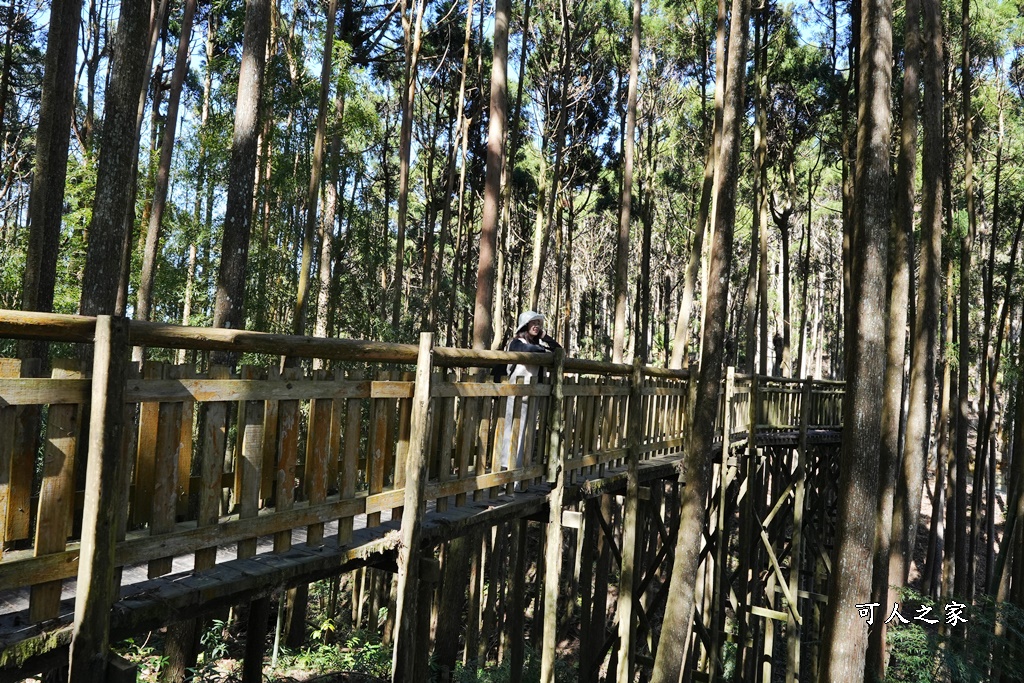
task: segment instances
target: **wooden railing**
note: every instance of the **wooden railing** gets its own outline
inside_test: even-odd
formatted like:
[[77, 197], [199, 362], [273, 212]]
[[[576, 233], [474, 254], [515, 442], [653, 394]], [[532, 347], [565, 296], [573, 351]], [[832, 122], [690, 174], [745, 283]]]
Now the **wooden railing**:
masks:
[[[147, 564], [150, 578], [171, 572], [171, 558], [191, 555], [197, 571], [215, 565], [218, 547], [236, 543], [238, 558], [255, 555], [259, 537], [272, 537], [275, 552], [287, 551], [301, 528], [309, 545], [323, 542], [325, 524], [337, 521], [337, 543], [349, 542], [357, 514], [371, 527], [403, 517], [416, 392], [416, 345], [324, 339], [91, 318], [0, 311], [0, 338], [76, 343], [91, 365], [75, 360], [54, 360], [49, 378], [38, 378], [39, 361], [0, 360], [0, 554], [0, 591], [31, 586], [30, 619], [36, 623], [58, 615], [62, 581], [79, 574], [79, 557], [93, 553], [83, 533], [107, 520], [114, 538], [112, 566]], [[640, 369], [641, 387], [633, 386], [633, 366], [563, 358], [561, 354], [518, 354], [433, 347], [428, 375], [428, 420], [422, 449], [425, 471], [421, 494], [439, 511], [510, 491], [514, 485], [553, 481], [560, 466], [567, 482], [625, 464], [629, 430], [638, 429], [637, 459], [682, 453], [687, 425], [688, 373], [645, 366]], [[730, 374], [726, 380], [730, 438], [757, 429], [792, 429], [798, 427], [803, 382]], [[235, 354], [271, 354], [284, 359], [316, 358], [318, 370], [297, 363], [228, 366], [130, 361], [131, 345]], [[547, 380], [534, 384], [492, 383], [472, 368], [522, 361], [548, 367]], [[841, 384], [813, 381], [811, 424], [835, 428], [841, 423]], [[639, 421], [627, 420], [630, 395], [640, 398]], [[520, 433], [524, 440], [522, 465], [514, 466]], [[509, 470], [502, 467], [503, 449], [512, 453]], [[114, 513], [103, 509], [104, 500], [118, 501]], [[108, 498], [100, 483], [122, 493]]]

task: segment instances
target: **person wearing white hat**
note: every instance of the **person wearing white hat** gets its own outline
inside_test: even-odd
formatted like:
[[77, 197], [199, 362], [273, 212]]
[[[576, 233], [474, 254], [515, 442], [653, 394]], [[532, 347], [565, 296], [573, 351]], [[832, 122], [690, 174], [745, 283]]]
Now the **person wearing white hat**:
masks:
[[[517, 432], [514, 459], [512, 453], [512, 440], [516, 398], [510, 396], [507, 400], [503, 435], [499, 446], [500, 465], [503, 470], [509, 469], [512, 462], [515, 469], [523, 467], [526, 450], [532, 447], [533, 431], [527, 433], [528, 413], [528, 399], [524, 398], [520, 402], [519, 425]], [[511, 352], [549, 352], [562, 347], [546, 333], [543, 328], [544, 316], [534, 311], [526, 311], [519, 316], [515, 333], [505, 349]], [[509, 367], [509, 381], [513, 383], [535, 383], [539, 381], [541, 369], [536, 365], [516, 364]], [[522, 482], [516, 482], [515, 491], [522, 491]]]

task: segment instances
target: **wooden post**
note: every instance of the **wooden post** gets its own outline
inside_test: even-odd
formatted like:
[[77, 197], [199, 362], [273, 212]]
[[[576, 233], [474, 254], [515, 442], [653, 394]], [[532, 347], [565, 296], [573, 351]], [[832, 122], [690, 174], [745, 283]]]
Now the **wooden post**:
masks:
[[725, 510], [727, 502], [728, 481], [728, 462], [730, 450], [730, 435], [733, 428], [733, 419], [731, 405], [735, 390], [735, 367], [729, 366], [726, 370], [726, 375], [722, 403], [722, 438], [721, 461], [718, 480], [718, 502], [716, 522], [717, 530], [717, 537], [714, 555], [712, 607], [710, 626], [711, 646], [709, 654], [711, 680], [716, 679], [721, 651], [722, 619], [724, 615], [724, 604], [727, 593], [725, 564], [728, 556], [728, 537], [726, 526], [728, 519]]
[[264, 597], [251, 601], [247, 623], [245, 653], [243, 664], [242, 683], [263, 683], [263, 665], [270, 612], [270, 597]]
[[124, 410], [125, 375], [128, 357], [128, 322], [122, 318], [98, 315], [96, 324], [84, 512], [74, 620], [70, 653], [70, 680], [75, 683], [96, 680], [98, 673], [106, 670], [109, 645], [109, 614], [117, 593], [114, 583], [115, 549], [118, 528], [116, 512], [124, 507], [127, 493], [120, 485], [124, 464], [121, 451]]
[[527, 537], [529, 522], [525, 519], [519, 519], [511, 524], [515, 547], [513, 569], [512, 573], [511, 602], [508, 627], [510, 635], [510, 680], [515, 683], [520, 683], [522, 679], [525, 657], [524, 625]]
[[799, 602], [800, 576], [803, 566], [803, 544], [802, 533], [805, 490], [805, 469], [807, 453], [807, 439], [811, 410], [813, 378], [809, 376], [804, 381], [802, 395], [801, 412], [796, 465], [793, 475], [794, 480], [793, 524], [789, 584], [789, 593], [795, 602], [790, 604], [787, 613], [787, 683], [794, 683], [799, 679], [802, 620], [799, 613]]
[[627, 479], [625, 505], [623, 513], [622, 558], [617, 609], [619, 624], [619, 646], [620, 658], [618, 662], [617, 681], [633, 681], [634, 651], [633, 643], [636, 632], [636, 624], [633, 616], [636, 560], [638, 539], [639, 503], [638, 461], [643, 419], [642, 411], [643, 393], [643, 367], [638, 356], [634, 361], [630, 384], [627, 435]]
[[425, 511], [425, 490], [427, 475], [426, 449], [429, 432], [429, 411], [432, 373], [433, 333], [423, 332], [420, 338], [406, 467], [406, 483], [398, 562], [398, 578], [395, 616], [396, 634], [393, 653], [392, 676], [394, 683], [415, 681], [416, 657], [417, 607], [421, 529], [421, 519]]
[[[738, 503], [740, 508], [739, 524], [740, 548], [751, 549], [756, 541], [753, 519], [754, 506], [753, 499], [757, 466], [757, 445], [756, 441], [760, 398], [758, 388], [760, 380], [760, 375], [752, 375], [750, 384], [747, 452], [743, 457], [739, 472], [740, 482]], [[749, 552], [740, 552], [740, 578], [741, 594], [738, 596], [742, 612], [736, 616], [739, 623], [739, 647], [738, 668], [741, 678], [748, 674], [753, 678], [753, 668], [756, 658], [748, 648], [747, 644], [753, 631], [753, 616], [748, 608], [752, 603], [751, 587], [754, 559]]]
[[[7, 540], [7, 523], [12, 491], [12, 482], [11, 478], [16, 428], [15, 420], [17, 408], [13, 406], [0, 406], [0, 558], [2, 558]], [[0, 378], [16, 378], [20, 376], [21, 361], [13, 359], [0, 359]]]
[[549, 431], [546, 451], [547, 461], [548, 481], [553, 484], [549, 497], [549, 516], [545, 546], [545, 570], [544, 577], [542, 655], [540, 683], [554, 683], [554, 659], [557, 642], [557, 608], [562, 542], [561, 519], [564, 484], [564, 450], [562, 446], [562, 416], [564, 365], [564, 350], [557, 348], [554, 352], [554, 364], [552, 369], [551, 392], [548, 407], [548, 419]]

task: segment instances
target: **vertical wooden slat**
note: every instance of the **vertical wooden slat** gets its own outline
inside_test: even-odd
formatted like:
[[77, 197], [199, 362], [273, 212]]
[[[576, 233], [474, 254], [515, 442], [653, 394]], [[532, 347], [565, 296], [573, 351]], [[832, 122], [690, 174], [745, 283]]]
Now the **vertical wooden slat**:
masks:
[[[340, 496], [341, 500], [348, 500], [354, 497], [358, 475], [358, 466], [362, 419], [362, 400], [358, 398], [346, 400], [346, 407], [344, 441], [344, 453], [339, 475]], [[342, 517], [338, 523], [338, 540], [339, 544], [347, 543], [351, 540], [353, 531], [353, 517]], [[359, 380], [363, 376], [360, 370], [354, 370], [349, 373], [348, 380]]]
[[[328, 399], [315, 399], [311, 402], [304, 477], [305, 495], [310, 505], [313, 506], [326, 501], [329, 467], [329, 447], [331, 435], [331, 425], [332, 401]], [[322, 544], [324, 533], [324, 523], [310, 524], [307, 530], [307, 544], [314, 546]], [[315, 382], [326, 382], [326, 373], [322, 370], [315, 370]]]
[[[370, 455], [368, 462], [367, 482], [370, 495], [382, 492], [384, 485], [384, 472], [386, 448], [388, 433], [388, 421], [387, 400], [371, 398], [371, 415], [372, 425]], [[381, 519], [381, 512], [367, 514], [367, 527], [379, 526]], [[387, 381], [388, 373], [380, 373], [379, 378]]]
[[[139, 403], [125, 403], [123, 415], [122, 444], [121, 456], [126, 463], [121, 469], [122, 480], [121, 485], [126, 493], [125, 504], [118, 513], [118, 541], [126, 538], [129, 518], [129, 510], [136, 504], [133, 495], [132, 483], [134, 474], [133, 467], [136, 461], [136, 451], [138, 443], [138, 431]], [[142, 361], [128, 361], [126, 365], [125, 374], [126, 386], [136, 387], [142, 376]], [[120, 581], [120, 573], [118, 573], [118, 584]], [[116, 572], [122, 572], [119, 567]]]
[[[262, 501], [269, 501], [275, 497], [276, 488], [277, 458], [279, 441], [278, 436], [280, 402], [276, 400], [267, 400], [264, 404], [264, 430], [260, 485], [260, 497]], [[281, 370], [275, 365], [268, 368], [267, 381], [276, 381], [280, 379]]]
[[[298, 400], [279, 401], [277, 409], [278, 420], [277, 433], [277, 452], [279, 456], [273, 470], [275, 485], [275, 503], [277, 511], [285, 511], [293, 508], [296, 488], [295, 480], [300, 422], [300, 405]], [[292, 532], [288, 530], [276, 533], [274, 541], [274, 552], [283, 552], [291, 547]], [[283, 378], [289, 381], [300, 381], [302, 374], [301, 368], [290, 367], [284, 369]]]
[[[459, 418], [458, 477], [464, 479], [475, 474], [483, 474], [482, 460], [478, 458], [473, 462], [473, 449], [476, 439], [476, 416], [478, 412], [481, 399], [466, 397], [460, 399], [458, 414]], [[456, 494], [455, 506], [465, 505], [467, 498], [467, 493]], [[472, 464], [474, 468], [474, 472], [469, 471]], [[474, 492], [474, 500], [478, 496]]]
[[[327, 486], [328, 494], [337, 493], [340, 489], [340, 481], [339, 476], [342, 457], [342, 445], [344, 430], [345, 400], [341, 399], [332, 400], [331, 411], [330, 438], [328, 448], [328, 461]], [[344, 382], [346, 377], [342, 368], [336, 368], [333, 372], [333, 380], [337, 382]]]
[[[18, 408], [14, 406], [1, 406], [0, 411], [0, 558], [2, 558], [7, 539], [9, 511], [12, 494], [12, 464], [15, 445], [16, 423], [15, 419]], [[0, 381], [4, 378], [16, 378], [20, 376], [21, 360], [0, 358]]]
[[[81, 406], [70, 404], [50, 405], [47, 421], [41, 487], [39, 498], [34, 554], [40, 556], [64, 550], [71, 529], [70, 518], [73, 509], [75, 493], [75, 455], [81, 417]], [[32, 586], [30, 602], [30, 620], [34, 623], [56, 617], [59, 609], [62, 582], [58, 580]], [[80, 378], [82, 374], [76, 361], [59, 360], [54, 362], [53, 379], [67, 379]]]
[[[406, 465], [408, 453], [411, 423], [412, 398], [398, 400], [398, 417], [397, 440], [394, 474], [394, 489], [404, 488], [406, 481]], [[400, 522], [403, 512], [403, 507], [399, 506], [392, 510], [392, 519]], [[402, 381], [413, 381], [415, 376], [412, 372], [404, 372], [401, 377]], [[428, 457], [433, 451], [428, 447], [427, 451]], [[432, 443], [428, 437], [427, 444]]]
[[93, 355], [93, 365], [83, 525], [70, 658], [70, 680], [76, 682], [104, 678], [109, 648], [110, 608], [117, 595], [115, 584], [115, 546], [118, 533], [117, 515], [110, 511], [122, 509], [126, 498], [122, 473], [125, 463], [121, 456], [124, 407], [125, 373], [128, 357], [128, 323], [123, 319], [102, 315], [97, 317]]
[[[177, 513], [178, 517], [184, 519], [189, 516], [190, 494], [190, 483], [192, 471], [193, 453], [193, 438], [195, 402], [190, 400], [181, 402], [181, 412], [179, 442], [178, 483]], [[190, 379], [195, 377], [195, 367], [190, 365], [183, 365], [178, 367], [179, 376], [183, 379]]]
[[[137, 457], [134, 472], [134, 502], [131, 511], [131, 528], [138, 528], [150, 522], [152, 509], [151, 503], [154, 491], [155, 479], [155, 467], [160, 406], [157, 401], [140, 404], [139, 415], [138, 446]], [[142, 369], [143, 381], [160, 379], [163, 371], [161, 362], [145, 361]]]
[[[174, 528], [177, 503], [177, 493], [182, 407], [181, 402], [164, 402], [159, 405], [157, 429], [156, 451], [153, 466], [153, 492], [151, 504], [150, 527], [150, 535], [158, 535], [169, 532]], [[150, 561], [148, 574], [151, 579], [170, 572], [173, 558], [168, 557]], [[165, 367], [165, 372], [169, 379], [177, 379], [177, 367]]]
[[433, 337], [432, 333], [422, 333], [418, 353], [415, 391], [412, 409], [405, 492], [405, 509], [401, 529], [402, 541], [399, 548], [395, 620], [396, 628], [392, 672], [392, 680], [396, 683], [414, 681], [417, 668], [416, 657], [410, 655], [416, 652], [417, 602], [419, 591], [419, 575], [421, 519], [425, 511], [426, 459], [426, 444], [429, 431]]
[[[32, 509], [31, 502], [32, 487], [39, 441], [39, 430], [41, 414], [40, 405], [18, 406], [14, 413], [15, 428], [12, 447], [10, 477], [10, 492], [6, 519], [0, 518], [0, 524], [6, 524], [6, 541], [11, 542], [30, 538]], [[21, 377], [37, 377], [40, 373], [41, 363], [39, 359], [22, 360], [20, 371]]]
[[[477, 473], [481, 474], [485, 473], [490, 462], [490, 446], [489, 435], [495, 404], [495, 398], [488, 397], [480, 399], [480, 411], [477, 416], [478, 421], [474, 444], [474, 448], [478, 464]], [[474, 495], [474, 500], [481, 500], [484, 494], [483, 490], [475, 490]]]
[[[227, 434], [227, 417], [229, 404], [225, 402], [212, 402], [203, 406], [204, 413], [202, 423], [200, 460], [199, 469], [199, 487], [197, 509], [197, 527], [213, 526], [219, 520], [222, 492], [222, 482]], [[198, 572], [211, 567], [216, 563], [216, 547], [202, 549], [196, 552], [195, 567]], [[230, 370], [222, 366], [213, 366], [208, 373], [208, 379], [213, 380], [224, 380], [230, 378]]]
[[[440, 420], [434, 420], [435, 424], [439, 422], [441, 427], [440, 443], [438, 449], [439, 454], [438, 473], [438, 482], [450, 481], [452, 474], [452, 461], [453, 445], [457, 433], [456, 426], [456, 397], [435, 399], [436, 405], [440, 406]], [[436, 511], [441, 512], [447, 511], [449, 504], [449, 497], [441, 497], [436, 500]], [[449, 381], [453, 378], [450, 370], [442, 369], [440, 381]]]
[[[578, 407], [582, 404], [582, 398], [578, 396], [566, 395], [564, 399], [566, 407], [564, 413], [564, 431], [565, 437], [566, 459], [570, 460], [578, 458], [581, 454], [581, 440], [580, 436], [583, 428], [583, 417], [579, 413]], [[564, 386], [571, 387], [585, 384], [578, 376], [571, 375], [565, 378]], [[567, 481], [571, 482], [571, 472], [569, 472]]]
[[[254, 518], [258, 515], [261, 478], [260, 472], [263, 458], [264, 424], [264, 401], [241, 401], [239, 405], [238, 425], [241, 444], [235, 467], [235, 504], [240, 519]], [[257, 538], [239, 540], [237, 547], [238, 558], [243, 559], [254, 556], [257, 548]], [[242, 370], [242, 380], [258, 380], [258, 370], [246, 365]]]

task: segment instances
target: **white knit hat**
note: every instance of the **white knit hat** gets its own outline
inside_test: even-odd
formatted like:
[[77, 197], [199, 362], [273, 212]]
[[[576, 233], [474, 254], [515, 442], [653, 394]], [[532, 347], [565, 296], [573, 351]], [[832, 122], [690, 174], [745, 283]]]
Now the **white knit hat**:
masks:
[[518, 319], [515, 334], [517, 334], [527, 327], [532, 322], [535, 320], [544, 320], [544, 316], [541, 314], [534, 311], [526, 311], [521, 314]]

